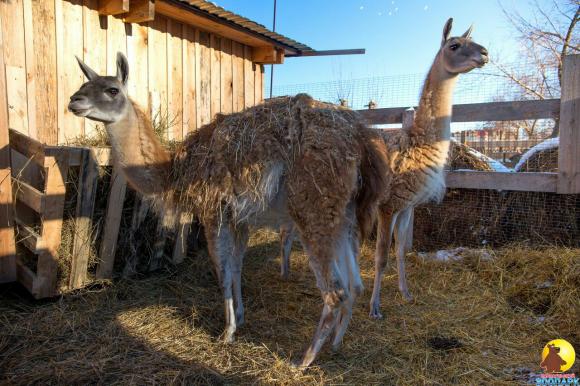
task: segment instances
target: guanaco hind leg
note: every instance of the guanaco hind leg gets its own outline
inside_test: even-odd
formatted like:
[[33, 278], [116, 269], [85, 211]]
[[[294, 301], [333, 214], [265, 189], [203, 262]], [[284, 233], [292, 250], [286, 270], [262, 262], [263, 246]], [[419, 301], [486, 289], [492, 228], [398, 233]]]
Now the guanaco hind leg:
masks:
[[369, 316], [375, 319], [379, 319], [383, 317], [380, 311], [380, 296], [382, 279], [388, 260], [388, 254], [391, 246], [393, 233], [398, 213], [392, 213], [387, 209], [380, 208], [379, 212], [377, 230], [377, 238], [375, 254], [375, 270], [373, 290], [371, 298]]
[[409, 291], [406, 278], [405, 261], [405, 256], [408, 251], [408, 244], [407, 239], [410, 222], [412, 217], [413, 209], [411, 208], [407, 208], [398, 215], [395, 233], [396, 248], [397, 260], [398, 282], [399, 289], [403, 297], [407, 301], [411, 301], [413, 298]]
[[236, 229], [229, 224], [222, 224], [215, 222], [209, 222], [204, 224], [210, 255], [213, 261], [223, 294], [224, 298], [224, 302], [226, 326], [223, 334], [223, 338], [225, 342], [229, 343], [233, 342], [235, 332], [240, 323], [243, 323], [243, 306], [241, 294], [241, 273], [243, 258], [247, 244], [248, 234], [247, 228], [244, 227]]

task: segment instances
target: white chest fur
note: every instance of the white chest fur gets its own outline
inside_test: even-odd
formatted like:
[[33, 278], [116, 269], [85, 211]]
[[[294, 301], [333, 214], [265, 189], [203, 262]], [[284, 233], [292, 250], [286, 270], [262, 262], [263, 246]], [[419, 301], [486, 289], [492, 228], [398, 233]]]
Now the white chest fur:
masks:
[[430, 145], [428, 150], [429, 154], [429, 158], [425, 157], [428, 163], [423, 166], [426, 178], [422, 187], [412, 199], [412, 205], [416, 205], [433, 200], [440, 201], [445, 193], [445, 165], [447, 161], [450, 144], [450, 140], [442, 140]]

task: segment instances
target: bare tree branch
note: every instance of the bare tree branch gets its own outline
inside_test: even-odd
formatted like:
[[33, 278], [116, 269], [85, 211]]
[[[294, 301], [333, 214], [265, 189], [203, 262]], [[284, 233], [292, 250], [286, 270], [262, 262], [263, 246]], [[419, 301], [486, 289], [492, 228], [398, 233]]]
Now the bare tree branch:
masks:
[[[570, 39], [571, 41], [573, 31], [580, 17], [580, 5], [579, 5], [571, 22], [568, 28], [562, 49], [561, 56], [562, 60], [567, 53], [568, 48], [570, 44]], [[558, 77], [561, 86], [562, 76], [562, 65], [561, 60], [558, 70]]]
[[[551, 8], [534, 0], [529, 3], [535, 11], [535, 15], [527, 20], [518, 11], [509, 11], [500, 3], [502, 10], [508, 21], [517, 33], [524, 48], [523, 55], [528, 58], [533, 67], [528, 69], [510, 69], [499, 63], [493, 62], [504, 76], [519, 87], [527, 95], [541, 99], [559, 94], [561, 86], [561, 78], [563, 57], [568, 54], [580, 52], [580, 40], [574, 32], [580, 18], [580, 0], [568, 0], [566, 7], [554, 0]], [[557, 71], [558, 79], [557, 84], [548, 77], [549, 71]]]
[[539, 92], [531, 87], [522, 79], [521, 79], [502, 65], [497, 62], [493, 61], [493, 64], [496, 65], [499, 70], [509, 79], [518, 85], [524, 90], [528, 93], [535, 96], [539, 99], [545, 99], [543, 95]]

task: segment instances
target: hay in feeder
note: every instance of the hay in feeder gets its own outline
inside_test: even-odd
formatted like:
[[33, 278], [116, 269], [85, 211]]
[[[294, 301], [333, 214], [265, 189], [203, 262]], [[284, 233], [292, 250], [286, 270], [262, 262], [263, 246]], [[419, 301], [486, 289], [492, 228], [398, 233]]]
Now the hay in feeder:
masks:
[[533, 147], [525, 153], [524, 153], [515, 167], [515, 170], [519, 172], [558, 172], [559, 142], [559, 137], [555, 138], [550, 138]]
[[487, 161], [481, 157], [476, 156], [473, 149], [466, 145], [453, 140], [452, 139], [447, 164], [448, 170], [456, 170], [463, 169], [483, 171], [492, 171], [493, 169]]

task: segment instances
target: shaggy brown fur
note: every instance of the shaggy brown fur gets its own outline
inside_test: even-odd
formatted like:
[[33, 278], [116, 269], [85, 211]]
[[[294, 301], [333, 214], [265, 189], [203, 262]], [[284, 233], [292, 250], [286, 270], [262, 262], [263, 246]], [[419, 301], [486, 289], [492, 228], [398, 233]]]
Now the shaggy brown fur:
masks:
[[125, 56], [119, 54], [117, 60], [117, 77], [101, 77], [79, 60], [81, 68], [89, 80], [72, 98], [68, 108], [78, 115], [105, 122], [115, 155], [129, 181], [136, 190], [152, 195], [152, 199], [172, 212], [189, 212], [198, 215], [204, 225], [211, 255], [223, 290], [226, 315], [225, 341], [230, 342], [236, 329], [244, 320], [241, 290], [241, 274], [242, 262], [247, 243], [249, 226], [275, 226], [292, 221], [297, 225], [309, 255], [324, 302], [324, 308], [313, 340], [300, 365], [307, 366], [312, 362], [330, 333], [334, 331], [333, 346], [338, 347], [349, 322], [354, 299], [362, 288], [356, 257], [358, 250], [357, 221], [364, 232], [369, 226], [380, 192], [385, 189], [384, 158], [384, 147], [375, 133], [364, 127], [356, 113], [346, 110], [332, 109], [304, 94], [291, 98], [278, 98], [238, 113], [217, 116], [214, 121], [188, 136], [171, 161], [160, 146], [146, 117], [126, 97], [128, 66]]
[[[188, 136], [175, 154], [167, 190], [171, 194], [170, 198], [183, 210], [192, 211], [204, 219], [227, 214], [236, 222], [244, 220], [243, 213], [236, 213], [229, 204], [243, 196], [251, 202], [267, 205], [259, 186], [266, 169], [277, 162], [283, 164], [292, 212], [301, 230], [317, 241], [316, 233], [323, 229], [335, 229], [346, 205], [354, 193], [357, 197], [358, 221], [362, 231], [368, 230], [376, 200], [386, 182], [384, 173], [380, 173], [381, 163], [385, 162], [385, 149], [376, 132], [367, 129], [354, 111], [330, 109], [330, 105], [315, 101], [304, 93], [295, 97], [282, 97], [228, 116], [218, 115], [214, 121]], [[315, 206], [317, 211], [306, 211]], [[359, 169], [361, 185], [358, 187]]]

